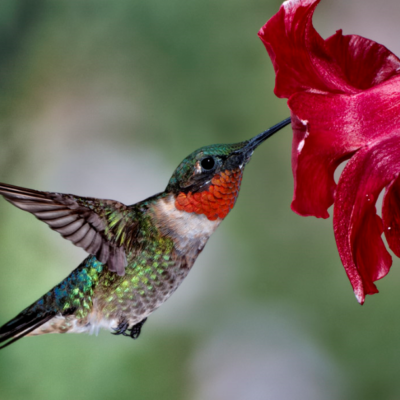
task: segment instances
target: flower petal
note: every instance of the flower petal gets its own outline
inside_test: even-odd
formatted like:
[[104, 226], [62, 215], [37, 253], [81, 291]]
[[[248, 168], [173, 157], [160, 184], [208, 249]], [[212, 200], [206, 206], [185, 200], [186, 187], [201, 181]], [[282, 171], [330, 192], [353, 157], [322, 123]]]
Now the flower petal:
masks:
[[357, 298], [360, 303], [364, 302], [365, 294], [372, 294], [378, 292], [373, 282], [384, 277], [389, 271], [392, 262], [391, 257], [386, 249], [381, 237], [383, 230], [382, 221], [376, 213], [375, 203], [382, 189], [396, 179], [400, 172], [400, 160], [399, 156], [400, 148], [399, 133], [393, 133], [385, 138], [361, 149], [352, 157], [346, 166], [339, 180], [335, 199], [334, 218], [334, 232], [340, 256]]
[[383, 202], [382, 213], [382, 217], [384, 225], [384, 230], [387, 241], [390, 248], [395, 253], [397, 257], [400, 257], [400, 180], [398, 177], [395, 181], [394, 179], [391, 184], [387, 187]]
[[278, 13], [269, 20], [259, 32], [259, 36], [263, 42], [273, 63], [276, 74], [275, 94], [279, 97], [289, 97], [295, 92], [313, 89], [317, 91], [328, 92], [338, 92], [354, 92], [351, 87], [347, 87], [344, 77], [333, 61], [326, 53], [324, 49], [324, 41], [314, 28], [312, 24], [312, 16], [319, 0], [290, 0], [283, 3]]
[[288, 98], [293, 94], [300, 91], [306, 91], [353, 94], [371, 87], [399, 74], [400, 60], [385, 47], [375, 42], [355, 35], [343, 36], [341, 30], [326, 40], [322, 39], [312, 25], [312, 17], [315, 9], [320, 0], [289, 0], [284, 2], [278, 13], [269, 20], [259, 31], [259, 35], [265, 46], [273, 63], [276, 74], [275, 94], [279, 97], [284, 97]]
[[[319, 218], [329, 218], [327, 209], [333, 204], [336, 185], [334, 178], [334, 171], [340, 163], [348, 158], [361, 147], [359, 143], [352, 144], [346, 141], [347, 136], [340, 122], [343, 98], [337, 97], [332, 100], [337, 100], [337, 107], [324, 108], [326, 98], [322, 96], [302, 94], [303, 96], [298, 96], [293, 103], [292, 110], [292, 127], [293, 131], [292, 154], [292, 170], [294, 178], [294, 192], [291, 209], [302, 216], [308, 216], [312, 215]], [[311, 107], [310, 112], [314, 115], [307, 115], [307, 106]], [[328, 105], [332, 106], [331, 101]]]
[[292, 112], [293, 142], [292, 153], [292, 167], [295, 185], [292, 209], [301, 215], [311, 215], [324, 218], [329, 216], [327, 210], [333, 203], [336, 184], [334, 180], [334, 171], [340, 163], [350, 157], [360, 148], [387, 136], [400, 126], [400, 76], [397, 76], [379, 85], [355, 95], [319, 94], [304, 92], [293, 95], [289, 100], [288, 104]]
[[343, 72], [346, 77], [346, 81], [355, 88], [363, 90], [373, 87], [388, 80], [393, 77], [400, 74], [400, 61], [398, 57], [391, 52], [384, 46], [373, 41], [357, 35], [342, 35], [342, 31], [339, 30], [325, 41], [325, 47], [326, 51], [335, 61]]

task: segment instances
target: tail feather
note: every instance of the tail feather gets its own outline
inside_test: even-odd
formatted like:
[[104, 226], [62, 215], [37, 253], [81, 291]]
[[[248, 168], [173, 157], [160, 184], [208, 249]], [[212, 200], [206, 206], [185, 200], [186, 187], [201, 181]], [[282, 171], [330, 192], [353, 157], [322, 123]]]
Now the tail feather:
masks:
[[22, 312], [16, 317], [1, 327], [0, 328], [0, 343], [6, 342], [4, 345], [0, 346], [0, 350], [4, 348], [25, 336], [34, 330], [54, 317], [55, 313], [48, 313], [39, 315], [31, 313], [26, 313]]

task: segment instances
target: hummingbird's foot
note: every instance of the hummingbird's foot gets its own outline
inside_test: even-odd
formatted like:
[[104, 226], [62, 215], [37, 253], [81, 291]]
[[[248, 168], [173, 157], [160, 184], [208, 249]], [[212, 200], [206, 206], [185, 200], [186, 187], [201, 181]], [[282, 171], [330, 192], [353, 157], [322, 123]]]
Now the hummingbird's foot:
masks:
[[116, 335], [131, 336], [126, 332], [128, 329], [129, 325], [127, 321], [125, 320], [124, 320], [115, 328], [112, 329], [116, 332], [111, 333], [113, 334]]
[[122, 335], [127, 337], [131, 337], [133, 339], [137, 339], [140, 335], [143, 324], [146, 322], [147, 318], [146, 318], [141, 321], [133, 326], [132, 328], [128, 329], [129, 328], [129, 324], [126, 320], [122, 320], [116, 328], [113, 328], [114, 332], [111, 334], [118, 335]]
[[142, 327], [146, 321], [148, 319], [146, 318], [141, 321], [133, 326], [130, 330], [130, 334], [129, 336], [133, 339], [137, 339], [140, 335]]

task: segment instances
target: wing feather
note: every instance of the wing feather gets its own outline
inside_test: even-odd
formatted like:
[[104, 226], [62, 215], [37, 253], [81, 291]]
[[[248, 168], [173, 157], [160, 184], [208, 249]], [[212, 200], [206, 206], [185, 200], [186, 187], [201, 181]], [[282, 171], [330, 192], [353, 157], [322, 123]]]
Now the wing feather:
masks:
[[70, 214], [70, 210], [65, 208], [58, 210], [45, 211], [41, 211], [35, 212], [35, 216], [42, 221], [64, 217]]
[[96, 234], [92, 242], [86, 247], [86, 251], [90, 254], [98, 254], [100, 249], [101, 249], [102, 243], [103, 241], [101, 236], [98, 231]]
[[75, 196], [76, 195], [37, 191], [6, 184], [0, 183], [0, 194], [8, 201], [17, 207], [34, 215], [68, 240], [87, 251], [88, 253], [96, 256], [100, 262], [108, 265], [109, 270], [115, 272], [119, 275], [124, 275], [127, 259], [127, 253], [131, 248], [137, 227], [131, 208], [119, 202], [111, 200], [104, 200]]

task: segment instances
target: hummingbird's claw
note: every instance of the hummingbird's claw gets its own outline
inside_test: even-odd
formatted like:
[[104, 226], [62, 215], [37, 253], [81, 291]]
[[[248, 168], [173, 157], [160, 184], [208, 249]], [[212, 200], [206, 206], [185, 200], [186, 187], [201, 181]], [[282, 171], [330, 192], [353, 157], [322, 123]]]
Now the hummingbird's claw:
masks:
[[112, 329], [116, 332], [111, 333], [114, 335], [118, 335], [129, 336], [126, 332], [129, 326], [128, 322], [125, 320], [124, 320], [115, 328]]
[[141, 321], [133, 326], [130, 330], [130, 337], [133, 339], [137, 339], [140, 335], [142, 327], [146, 321], [148, 319], [146, 318]]
[[114, 335], [122, 335], [127, 337], [131, 337], [133, 339], [137, 339], [140, 335], [143, 324], [146, 322], [147, 318], [146, 318], [134, 325], [129, 329], [128, 330], [129, 326], [128, 321], [124, 320], [115, 328], [112, 329], [116, 332], [111, 333]]

